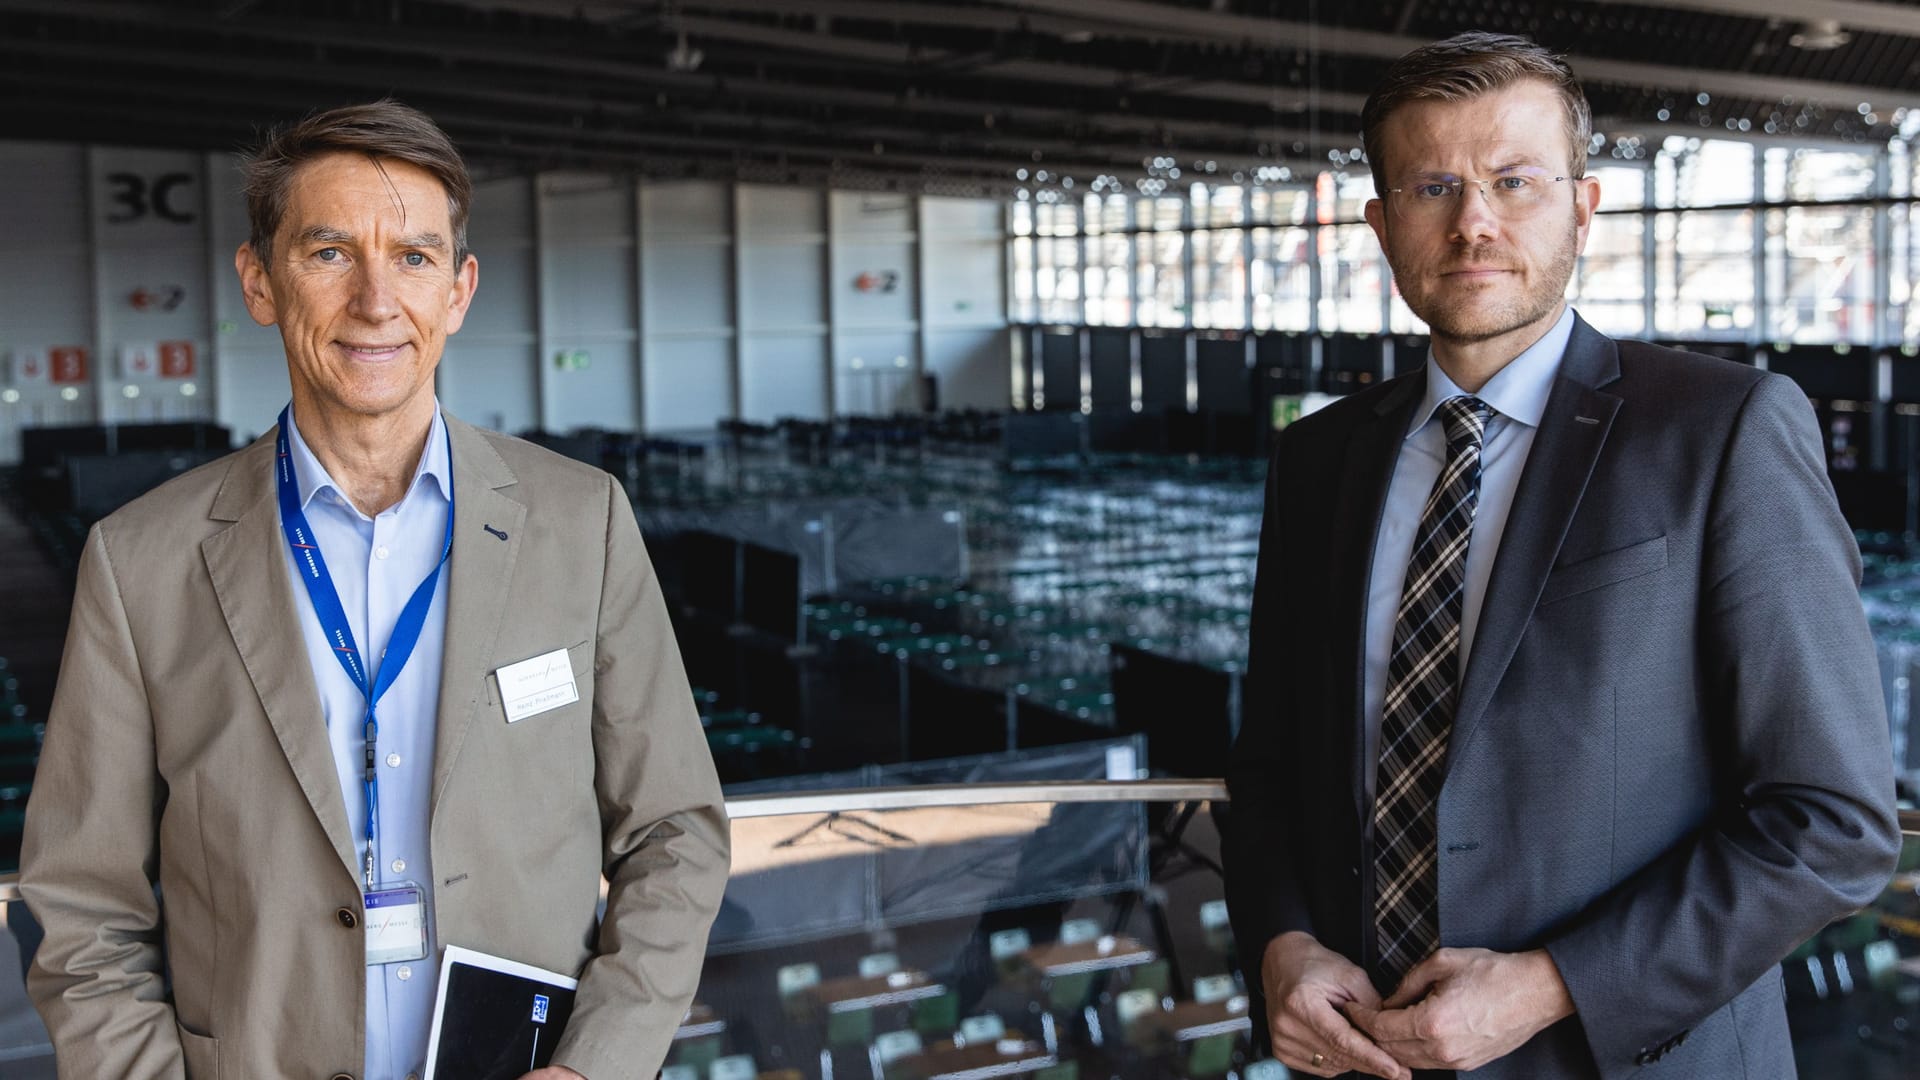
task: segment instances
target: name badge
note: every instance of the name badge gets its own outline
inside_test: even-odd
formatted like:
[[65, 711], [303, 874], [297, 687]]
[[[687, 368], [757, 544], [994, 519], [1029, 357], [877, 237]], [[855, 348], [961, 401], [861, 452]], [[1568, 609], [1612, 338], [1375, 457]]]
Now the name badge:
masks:
[[568, 649], [558, 649], [546, 654], [499, 668], [496, 673], [500, 689], [507, 722], [511, 723], [579, 701]]
[[399, 883], [380, 887], [364, 894], [366, 963], [370, 966], [424, 959], [427, 954], [427, 916], [423, 890], [413, 883]]

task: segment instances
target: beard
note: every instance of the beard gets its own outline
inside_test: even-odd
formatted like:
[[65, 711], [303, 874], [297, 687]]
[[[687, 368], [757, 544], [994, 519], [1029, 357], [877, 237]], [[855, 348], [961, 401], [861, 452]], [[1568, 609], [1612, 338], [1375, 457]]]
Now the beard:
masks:
[[[1475, 290], [1471, 303], [1461, 303], [1446, 295], [1447, 288], [1425, 276], [1432, 268], [1413, 264], [1414, 258], [1388, 250], [1387, 259], [1409, 309], [1429, 325], [1432, 336], [1461, 343], [1476, 343], [1496, 338], [1543, 319], [1554, 312], [1563, 299], [1578, 258], [1578, 228], [1570, 221], [1561, 243], [1554, 248], [1540, 272], [1488, 296], [1494, 290]], [[1512, 267], [1511, 253], [1491, 243], [1457, 250], [1453, 260], [1460, 265]]]

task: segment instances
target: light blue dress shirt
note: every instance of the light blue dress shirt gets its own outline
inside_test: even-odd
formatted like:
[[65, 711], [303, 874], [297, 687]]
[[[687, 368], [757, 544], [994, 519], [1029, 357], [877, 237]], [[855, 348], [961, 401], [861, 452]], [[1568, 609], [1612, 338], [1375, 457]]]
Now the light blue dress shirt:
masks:
[[[1488, 583], [1520, 479], [1571, 333], [1575, 316], [1570, 306], [1544, 336], [1501, 369], [1475, 394], [1492, 408], [1483, 443], [1481, 486], [1466, 559], [1459, 670], [1464, 677]], [[1426, 363], [1426, 395], [1415, 411], [1397, 459], [1375, 545], [1366, 616], [1364, 715], [1370, 731], [1379, 731], [1397, 613], [1422, 509], [1444, 464], [1447, 448], [1443, 422], [1433, 415], [1445, 400], [1463, 394], [1430, 356]]]
[[[428, 958], [367, 968], [365, 1080], [405, 1080], [423, 1073], [438, 971], [432, 912], [432, 872], [429, 856], [429, 803], [450, 574], [443, 570], [414, 651], [378, 706], [378, 883], [410, 881], [424, 888], [429, 912]], [[370, 518], [354, 507], [302, 438], [295, 419], [289, 441], [301, 502], [372, 680], [404, 604], [441, 558], [451, 506], [452, 481], [446, 431], [436, 403], [432, 428], [408, 491], [399, 503]], [[365, 855], [364, 736], [365, 697], [333, 655], [287, 544], [281, 543], [327, 728], [350, 831], [360, 855]]]

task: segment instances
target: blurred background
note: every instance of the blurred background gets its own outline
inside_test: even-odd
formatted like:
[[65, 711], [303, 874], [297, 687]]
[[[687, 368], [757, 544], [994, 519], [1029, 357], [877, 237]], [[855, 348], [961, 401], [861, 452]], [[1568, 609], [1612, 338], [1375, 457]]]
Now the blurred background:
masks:
[[[477, 179], [470, 234], [482, 288], [438, 372], [440, 401], [463, 419], [533, 439], [623, 479], [668, 589], [680, 646], [738, 824], [737, 875], [667, 1080], [962, 1077], [1285, 1077], [1250, 1051], [1244, 984], [1224, 923], [1212, 813], [1238, 707], [1265, 456], [1273, 431], [1326, 402], [1423, 364], [1426, 330], [1401, 301], [1361, 211], [1373, 194], [1356, 114], [1388, 62], [1419, 44], [1469, 28], [1525, 34], [1566, 53], [1594, 105], [1589, 164], [1605, 199], [1568, 296], [1594, 326], [1788, 374], [1807, 392], [1824, 432], [1832, 484], [1860, 542], [1903, 797], [1920, 784], [1920, 730], [1910, 698], [1920, 639], [1920, 229], [1920, 4], [1910, 0], [1369, 0], [1348, 4], [1202, 0], [172, 0], [0, 0], [0, 875], [13, 871], [81, 543], [90, 524], [154, 485], [268, 431], [289, 390], [278, 337], [248, 319], [229, 267], [247, 231], [235, 164], [265, 128], [322, 107], [391, 96], [426, 110], [456, 138]], [[1855, 1079], [1920, 1075], [1920, 849], [1911, 848], [1879, 904], [1807, 941], [1782, 967], [1803, 1077]], [[51, 1055], [11, 962], [36, 932], [0, 876], [0, 1074], [51, 1077]]]

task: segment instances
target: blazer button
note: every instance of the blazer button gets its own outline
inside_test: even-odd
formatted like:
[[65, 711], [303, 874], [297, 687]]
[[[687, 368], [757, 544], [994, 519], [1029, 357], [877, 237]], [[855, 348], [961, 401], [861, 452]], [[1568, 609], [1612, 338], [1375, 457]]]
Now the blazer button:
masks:
[[[356, 915], [350, 908], [342, 907], [336, 911], [336, 916], [340, 924], [345, 928], [351, 929], [355, 927], [358, 920]], [[340, 1076], [336, 1076], [333, 1080], [340, 1080]], [[353, 1080], [350, 1076], [345, 1080]]]
[[356, 1080], [351, 1074], [343, 1073], [335, 1073], [329, 1080]]

